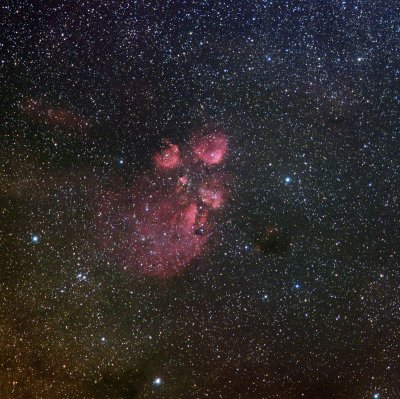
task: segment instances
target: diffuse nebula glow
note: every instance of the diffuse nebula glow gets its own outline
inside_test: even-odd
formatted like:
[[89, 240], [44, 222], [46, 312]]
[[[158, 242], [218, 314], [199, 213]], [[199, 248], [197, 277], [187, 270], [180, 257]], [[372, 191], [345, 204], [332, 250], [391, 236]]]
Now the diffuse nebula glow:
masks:
[[[168, 277], [181, 272], [202, 252], [212, 231], [212, 213], [222, 208], [227, 198], [227, 174], [220, 170], [228, 153], [228, 139], [225, 133], [218, 131], [201, 131], [194, 134], [189, 144], [179, 147], [168, 140], [164, 140], [165, 148], [153, 155], [154, 169], [138, 180], [131, 192], [130, 199], [122, 207], [117, 204], [118, 200], [109, 200], [108, 205], [102, 208], [101, 214], [106, 221], [103, 225], [108, 231], [110, 240], [104, 244], [116, 248], [115, 252], [120, 256], [125, 269], [148, 275], [159, 277]], [[116, 213], [115, 208], [120, 209]]]

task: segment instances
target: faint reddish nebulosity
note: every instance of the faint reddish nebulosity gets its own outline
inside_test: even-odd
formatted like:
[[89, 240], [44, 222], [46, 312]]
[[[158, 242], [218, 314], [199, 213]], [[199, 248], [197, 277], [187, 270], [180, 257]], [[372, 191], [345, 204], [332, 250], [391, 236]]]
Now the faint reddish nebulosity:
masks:
[[64, 108], [55, 109], [47, 106], [40, 101], [34, 98], [30, 98], [21, 104], [20, 109], [30, 117], [46, 123], [51, 126], [55, 126], [66, 129], [72, 129], [83, 130], [89, 128], [90, 124], [89, 122], [72, 111]]
[[56, 109], [48, 108], [46, 115], [46, 120], [49, 124], [57, 126], [66, 127], [64, 128], [84, 129], [90, 127], [90, 124], [85, 120], [71, 111], [66, 109]]
[[196, 139], [189, 144], [181, 147], [166, 140], [167, 147], [154, 154], [155, 168], [139, 179], [122, 201], [118, 200], [118, 196], [112, 195], [101, 211], [105, 235], [108, 239], [103, 244], [109, 246], [112, 242], [112, 248], [119, 256], [126, 270], [131, 270], [141, 274], [164, 278], [179, 274], [197, 257], [202, 253], [212, 232], [212, 213], [223, 207], [227, 198], [227, 174], [222, 172], [219, 167], [227, 154], [228, 139], [225, 134], [213, 132], [201, 135], [197, 134]]

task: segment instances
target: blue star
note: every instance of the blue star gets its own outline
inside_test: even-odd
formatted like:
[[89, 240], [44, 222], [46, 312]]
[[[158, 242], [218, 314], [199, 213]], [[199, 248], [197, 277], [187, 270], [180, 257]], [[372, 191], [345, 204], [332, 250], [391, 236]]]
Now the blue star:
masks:
[[297, 289], [301, 288], [300, 287], [300, 284], [298, 283], [297, 283], [293, 286]]
[[292, 180], [290, 176], [286, 176], [284, 180], [286, 184], [289, 184]]
[[34, 234], [36, 235], [32, 235], [31, 238], [31, 242], [35, 244], [39, 242], [39, 238], [40, 239], [38, 235]]
[[272, 57], [269, 55], [267, 55], [266, 58], [267, 61], [270, 62], [272, 61]]
[[374, 399], [379, 399], [380, 398], [380, 394], [379, 393], [375, 393], [373, 396]]

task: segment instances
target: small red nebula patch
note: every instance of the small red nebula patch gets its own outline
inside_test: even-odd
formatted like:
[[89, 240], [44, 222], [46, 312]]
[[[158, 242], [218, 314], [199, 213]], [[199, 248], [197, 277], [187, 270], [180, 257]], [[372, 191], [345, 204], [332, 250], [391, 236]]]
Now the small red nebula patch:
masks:
[[200, 197], [204, 204], [205, 204], [213, 209], [217, 209], [221, 207], [224, 203], [225, 199], [225, 190], [222, 183], [219, 179], [211, 179], [205, 181], [200, 185], [199, 189], [199, 193]]
[[179, 178], [179, 182], [183, 185], [186, 185], [188, 182], [188, 177], [186, 176], [182, 176]]
[[220, 164], [223, 160], [227, 152], [228, 148], [228, 140], [225, 134], [221, 133], [213, 133], [201, 138], [195, 142], [193, 149], [194, 155], [203, 162], [208, 165], [213, 165]]
[[154, 160], [156, 164], [156, 166], [160, 169], [171, 169], [175, 168], [178, 164], [180, 159], [179, 158], [179, 148], [177, 145], [169, 143], [167, 148], [164, 149], [154, 155]]

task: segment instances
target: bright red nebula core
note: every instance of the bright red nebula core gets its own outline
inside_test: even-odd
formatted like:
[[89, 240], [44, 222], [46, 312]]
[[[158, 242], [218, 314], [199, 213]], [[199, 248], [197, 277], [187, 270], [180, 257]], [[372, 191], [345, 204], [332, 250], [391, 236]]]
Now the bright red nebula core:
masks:
[[110, 199], [103, 205], [99, 216], [107, 232], [105, 245], [113, 247], [120, 257], [125, 269], [137, 271], [142, 274], [158, 277], [169, 277], [183, 271], [204, 249], [212, 230], [212, 213], [222, 208], [227, 198], [227, 175], [220, 170], [228, 150], [228, 139], [224, 133], [214, 131], [210, 133], [199, 132], [189, 144], [181, 147], [165, 140], [165, 147], [153, 156], [155, 168], [140, 179], [129, 195], [129, 200], [121, 201]]

